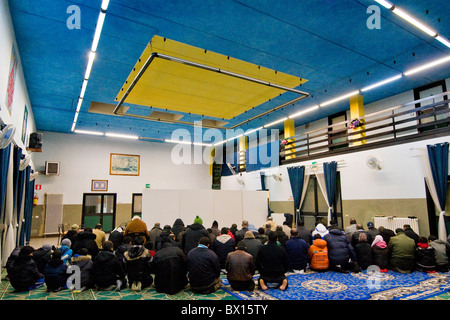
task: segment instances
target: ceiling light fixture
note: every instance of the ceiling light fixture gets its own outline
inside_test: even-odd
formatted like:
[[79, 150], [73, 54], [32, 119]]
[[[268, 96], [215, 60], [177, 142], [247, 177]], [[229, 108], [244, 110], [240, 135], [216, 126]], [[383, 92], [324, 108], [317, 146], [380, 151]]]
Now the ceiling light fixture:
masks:
[[391, 8], [395, 6], [391, 3], [387, 1], [383, 0], [374, 0], [377, 2], [382, 5], [388, 9], [393, 9]]
[[323, 107], [334, 103], [345, 99], [353, 96], [359, 93], [361, 91], [357, 90], [355, 91], [353, 91], [346, 94], [319, 104], [319, 107]]
[[450, 61], [450, 55], [447, 56], [443, 58], [439, 59], [423, 65], [409, 70], [405, 72], [404, 73], [405, 76], [408, 76], [419, 72], [436, 66], [446, 62]]
[[286, 117], [279, 119], [263, 126], [265, 128], [269, 127], [284, 121], [288, 119], [289, 118]]
[[86, 130], [82, 130], [76, 129], [78, 130], [74, 130], [75, 133], [84, 134], [92, 135], [103, 136], [104, 134], [103, 132], [93, 131]]
[[253, 129], [250, 130], [244, 133], [244, 135], [250, 135], [250, 134], [260, 130], [264, 128], [263, 127], [262, 125], [261, 127]]
[[139, 137], [134, 135], [128, 135], [112, 133], [105, 133], [105, 136], [112, 137], [128, 139], [132, 139], [137, 140], [139, 139]]
[[319, 108], [319, 105], [314, 105], [316, 106], [313, 106], [298, 112], [287, 117], [290, 119], [298, 117], [307, 113], [315, 110]]
[[395, 6], [393, 7], [392, 12], [396, 14], [413, 25], [429, 35], [433, 37], [437, 37], [437, 32], [433, 30], [427, 26], [404, 11]]
[[363, 88], [359, 91], [364, 92], [365, 92], [375, 88], [379, 87], [383, 85], [394, 81], [399, 79], [404, 75], [400, 74], [395, 76], [394, 76], [381, 81]]
[[180, 144], [186, 144], [191, 145], [192, 143], [191, 141], [183, 140], [179, 140], [165, 139], [165, 142]]
[[450, 48], [450, 41], [448, 40], [444, 37], [440, 35], [438, 35], [437, 37], [436, 35], [436, 40], [440, 41], [442, 43], [446, 46]]
[[106, 11], [109, 4], [109, 0], [103, 0], [102, 2], [100, 11], [96, 27], [94, 34], [93, 40], [89, 54], [88, 61], [81, 90], [74, 118], [71, 129], [72, 132], [74, 132], [81, 107], [86, 89], [87, 87], [87, 83], [91, 73], [94, 60], [95, 60], [96, 54], [97, 49], [101, 33], [106, 15]]

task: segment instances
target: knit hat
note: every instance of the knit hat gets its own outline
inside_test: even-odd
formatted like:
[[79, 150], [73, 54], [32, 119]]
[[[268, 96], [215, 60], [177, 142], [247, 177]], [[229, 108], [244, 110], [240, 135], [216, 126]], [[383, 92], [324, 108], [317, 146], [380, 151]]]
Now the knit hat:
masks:
[[70, 239], [66, 238], [61, 241], [61, 245], [64, 246], [70, 247], [71, 246], [71, 242]]
[[244, 239], [254, 239], [255, 237], [252, 231], [247, 231], [244, 236]]
[[373, 222], [368, 222], [367, 225], [368, 228], [373, 228], [374, 226]]
[[42, 249], [47, 252], [51, 250], [52, 248], [53, 247], [49, 244], [44, 244], [43, 246], [42, 244]]
[[194, 225], [195, 223], [202, 224], [203, 224], [203, 220], [197, 215], [194, 221]]

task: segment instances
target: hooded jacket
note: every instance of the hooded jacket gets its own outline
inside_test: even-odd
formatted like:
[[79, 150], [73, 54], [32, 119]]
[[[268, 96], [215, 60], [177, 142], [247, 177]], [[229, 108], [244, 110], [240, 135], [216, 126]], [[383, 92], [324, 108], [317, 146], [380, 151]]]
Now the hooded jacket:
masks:
[[71, 258], [70, 263], [72, 265], [78, 266], [80, 269], [80, 286], [88, 288], [92, 286], [93, 284], [93, 275], [92, 277], [93, 269], [93, 265], [92, 257], [89, 255], [77, 255], [79, 254], [75, 255]]
[[289, 262], [289, 268], [293, 270], [301, 270], [306, 268], [308, 259], [308, 252], [310, 245], [305, 241], [299, 237], [291, 237], [285, 244], [285, 248], [288, 256]]
[[235, 249], [235, 245], [236, 245], [235, 241], [230, 235], [226, 234], [222, 234], [218, 236], [217, 236], [212, 248], [217, 255], [218, 256], [220, 265], [222, 269], [225, 268], [225, 262], [229, 253], [234, 251]]
[[147, 228], [147, 226], [145, 222], [139, 218], [133, 218], [127, 225], [124, 231], [124, 237], [128, 235], [132, 237], [136, 235], [141, 235], [141, 236], [146, 242], [149, 236], [149, 232]]
[[434, 248], [430, 246], [426, 243], [418, 242], [415, 251], [415, 263], [419, 270], [421, 269], [425, 271], [428, 270], [433, 270], [436, 266], [436, 262], [435, 257]]
[[140, 245], [133, 245], [128, 251], [124, 253], [125, 265], [125, 270], [128, 276], [129, 283], [136, 281], [143, 281], [150, 276], [150, 265], [152, 258], [148, 250], [144, 246]]
[[325, 270], [329, 268], [328, 250], [326, 241], [322, 239], [315, 239], [313, 243], [310, 247], [308, 251], [308, 257], [310, 260], [310, 267], [315, 270]]
[[255, 264], [256, 267], [259, 271], [262, 277], [274, 278], [283, 276], [288, 271], [289, 267], [289, 262], [287, 254], [285, 248], [270, 240], [267, 244], [261, 247], [256, 259]]
[[356, 244], [354, 249], [356, 254], [359, 267], [364, 270], [368, 268], [369, 266], [373, 264], [372, 261], [373, 260], [372, 255], [372, 248], [370, 244], [366, 241], [358, 241], [358, 243]]
[[187, 256], [190, 250], [197, 247], [200, 237], [209, 237], [209, 232], [205, 229], [203, 225], [198, 223], [195, 223], [188, 226], [182, 238], [182, 248], [184, 252]]
[[85, 231], [83, 231], [78, 234], [76, 242], [72, 245], [73, 254], [78, 254], [80, 249], [85, 248], [87, 249], [90, 255], [94, 258], [95, 258], [99, 251], [98, 247], [95, 241], [96, 237], [97, 236], [93, 233]]
[[336, 228], [329, 231], [323, 238], [327, 243], [328, 249], [328, 253], [329, 261], [331, 266], [342, 265], [346, 265], [351, 258], [352, 262], [357, 262], [356, 254], [354, 250], [344, 231], [343, 231]]
[[10, 281], [11, 284], [16, 291], [28, 291], [30, 286], [33, 286], [37, 280], [45, 276], [39, 272], [35, 262], [34, 261], [31, 256], [20, 257], [19, 255], [11, 264], [7, 266], [7, 270]]
[[183, 220], [179, 218], [177, 219], [176, 219], [173, 225], [172, 230], [173, 234], [175, 235], [175, 239], [177, 239], [180, 232], [184, 230], [185, 230], [185, 226]]
[[220, 277], [220, 265], [219, 260], [217, 256], [214, 251], [208, 248], [198, 246], [190, 250], [187, 256], [188, 268], [188, 275], [191, 287], [200, 288], [208, 286], [212, 284], [216, 279]]
[[313, 239], [315, 234], [320, 234], [322, 238], [323, 239], [325, 235], [329, 233], [329, 232], [325, 226], [323, 224], [319, 223], [314, 230], [313, 230], [311, 235]]

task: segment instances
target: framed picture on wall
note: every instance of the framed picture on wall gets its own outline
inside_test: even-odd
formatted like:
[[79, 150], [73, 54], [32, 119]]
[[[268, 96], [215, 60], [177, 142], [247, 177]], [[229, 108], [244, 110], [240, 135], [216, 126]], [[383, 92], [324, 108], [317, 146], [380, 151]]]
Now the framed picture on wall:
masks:
[[119, 154], [111, 153], [110, 156], [110, 175], [118, 175], [135, 176], [139, 176], [140, 164], [140, 155]]
[[91, 185], [91, 191], [107, 191], [108, 189], [108, 180], [92, 180]]

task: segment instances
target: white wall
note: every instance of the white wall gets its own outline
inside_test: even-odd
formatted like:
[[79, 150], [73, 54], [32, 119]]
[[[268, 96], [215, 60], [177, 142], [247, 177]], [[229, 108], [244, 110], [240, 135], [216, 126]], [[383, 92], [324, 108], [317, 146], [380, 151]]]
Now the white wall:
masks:
[[[44, 193], [64, 193], [64, 204], [82, 204], [82, 194], [91, 192], [91, 180], [95, 179], [102, 180], [108, 180], [108, 193], [117, 193], [117, 203], [131, 203], [132, 193], [142, 193], [148, 183], [152, 189], [187, 189], [192, 190], [211, 189], [212, 178], [209, 173], [209, 164], [174, 164], [171, 159], [171, 152], [174, 144], [148, 142], [144, 141], [136, 141], [113, 138], [92, 136], [77, 134], [68, 134], [48, 132], [43, 132], [43, 152], [35, 154], [35, 164], [38, 171], [44, 170], [45, 161], [60, 161], [60, 176], [39, 175], [36, 179], [36, 184], [42, 184], [42, 189], [38, 192], [39, 200], [38, 204], [42, 204]], [[140, 176], [123, 176], [109, 175], [111, 153], [140, 155]]]
[[[2, 123], [14, 125], [16, 129], [14, 142], [26, 152], [25, 148], [28, 144], [28, 138], [30, 133], [36, 131], [32, 108], [29, 98], [20, 59], [20, 53], [15, 38], [8, 4], [6, 0], [0, 0], [0, 89], [0, 118]], [[18, 72], [15, 79], [15, 87], [13, 101], [10, 114], [6, 108], [7, 86], [8, 82], [12, 48], [14, 43], [16, 50], [16, 55], [18, 59]], [[27, 106], [28, 112], [28, 121], [26, 135], [25, 144], [22, 144], [21, 137], [25, 105]]]

